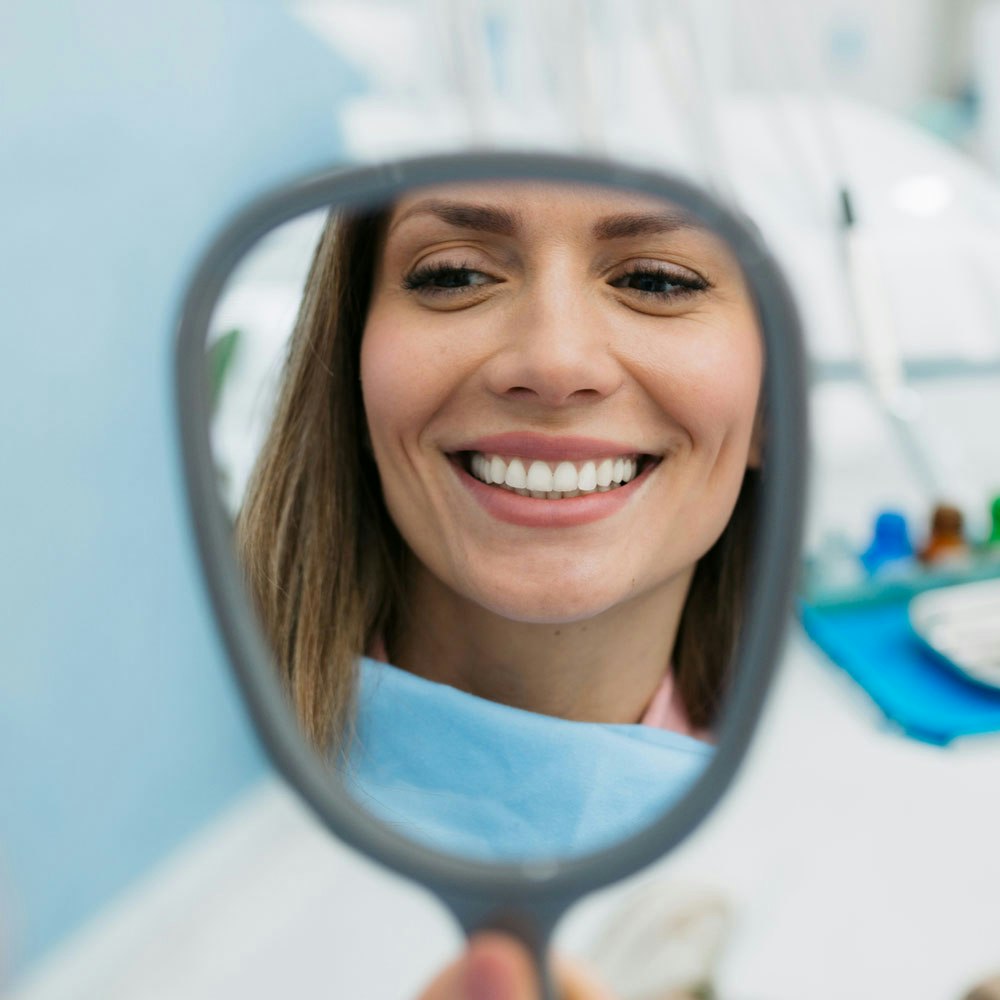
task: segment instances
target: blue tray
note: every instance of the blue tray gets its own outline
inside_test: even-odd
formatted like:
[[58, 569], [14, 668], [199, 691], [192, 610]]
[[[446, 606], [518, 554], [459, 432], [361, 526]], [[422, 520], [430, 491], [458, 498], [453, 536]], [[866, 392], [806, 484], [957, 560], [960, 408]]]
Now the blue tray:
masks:
[[907, 612], [909, 596], [864, 603], [853, 602], [824, 604], [799, 603], [800, 618], [809, 637], [862, 687], [889, 720], [901, 727], [908, 736], [935, 745], [945, 745], [960, 736], [1000, 732], [1000, 692], [967, 680], [946, 665], [912, 631]]

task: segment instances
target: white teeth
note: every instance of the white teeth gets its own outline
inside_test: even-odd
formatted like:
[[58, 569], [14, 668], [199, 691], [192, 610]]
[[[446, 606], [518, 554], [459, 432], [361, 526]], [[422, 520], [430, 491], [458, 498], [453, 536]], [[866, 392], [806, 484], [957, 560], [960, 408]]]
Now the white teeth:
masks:
[[508, 461], [499, 456], [474, 453], [470, 456], [469, 469], [475, 477], [486, 484], [504, 487], [521, 495], [550, 500], [568, 498], [595, 492], [606, 492], [631, 481], [638, 472], [638, 461], [631, 457], [606, 458], [598, 461], [586, 461], [578, 464], [568, 461], [551, 464], [543, 461], [512, 458]]
[[545, 493], [557, 488], [553, 484], [553, 473], [547, 463], [540, 461], [532, 461], [527, 473], [527, 486], [530, 490]]
[[578, 487], [581, 492], [591, 492], [597, 487], [596, 470], [595, 462], [588, 462], [584, 464], [579, 473]]
[[507, 485], [515, 489], [522, 489], [526, 488], [527, 480], [525, 469], [523, 464], [520, 460], [515, 458], [511, 461], [507, 467], [506, 474], [504, 481]]
[[554, 473], [552, 489], [562, 492], [570, 491], [577, 488], [578, 478], [577, 471], [574, 465], [567, 460], [558, 464]]
[[493, 456], [488, 462], [490, 479], [485, 481], [500, 484], [505, 483], [506, 471], [506, 464], [503, 459], [497, 456]]

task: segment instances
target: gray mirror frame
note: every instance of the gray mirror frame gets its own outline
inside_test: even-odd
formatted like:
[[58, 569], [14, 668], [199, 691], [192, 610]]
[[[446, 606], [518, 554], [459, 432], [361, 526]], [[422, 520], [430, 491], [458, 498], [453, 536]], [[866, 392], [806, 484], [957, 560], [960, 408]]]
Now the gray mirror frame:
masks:
[[[291, 183], [252, 202], [221, 230], [199, 263], [188, 286], [177, 329], [175, 358], [176, 404], [187, 498], [208, 593], [233, 667], [257, 731], [273, 762], [336, 837], [396, 872], [424, 884], [450, 908], [467, 933], [487, 927], [506, 929], [527, 942], [540, 964], [552, 930], [566, 908], [583, 895], [629, 875], [669, 852], [700, 824], [730, 785], [758, 722], [786, 628], [797, 571], [806, 481], [806, 418], [804, 349], [798, 315], [788, 285], [753, 224], [682, 179], [603, 160], [534, 153], [460, 153], [321, 172]], [[488, 863], [454, 857], [405, 839], [359, 809], [344, 795], [331, 792], [330, 776], [303, 746], [293, 714], [281, 692], [269, 648], [249, 606], [232, 546], [230, 525], [218, 492], [209, 436], [209, 396], [204, 355], [212, 312], [233, 269], [257, 241], [280, 223], [335, 202], [363, 205], [388, 200], [415, 186], [499, 178], [573, 182], [613, 186], [671, 200], [697, 215], [731, 245], [742, 261], [765, 339], [766, 362], [763, 389], [766, 408], [767, 463], [762, 476], [761, 520], [753, 555], [747, 623], [720, 729], [723, 735], [703, 776], [663, 818], [618, 846], [581, 857], [552, 862]]]

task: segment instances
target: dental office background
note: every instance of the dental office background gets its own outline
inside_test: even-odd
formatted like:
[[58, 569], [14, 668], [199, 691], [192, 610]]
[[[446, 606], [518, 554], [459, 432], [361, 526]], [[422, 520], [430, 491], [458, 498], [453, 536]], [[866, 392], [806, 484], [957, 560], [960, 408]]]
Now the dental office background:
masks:
[[[426, 896], [332, 842], [276, 780], [251, 731], [209, 613], [185, 512], [171, 408], [172, 337], [179, 301], [196, 257], [216, 229], [247, 198], [290, 177], [339, 161], [382, 155], [387, 140], [431, 147], [428, 89], [407, 112], [413, 3], [173, 0], [168, 4], [6, 1], [0, 9], [0, 238], [4, 364], [0, 365], [4, 425], [0, 704], [0, 982], [23, 1000], [53, 997], [397, 995], [446, 960], [457, 945], [454, 929]], [[770, 0], [770, 18], [741, 0], [697, 4], [705, 58], [717, 82], [766, 106], [733, 128], [771, 129], [778, 160], [834, 156], [859, 180], [859, 202], [874, 215], [923, 220], [1000, 194], [1000, 1], [986, 0], [811, 0], [809, 18], [779, 16], [797, 0]], [[983, 409], [991, 391], [1000, 398], [1000, 240], [959, 260], [947, 252], [912, 287], [914, 319], [899, 334], [904, 358], [950, 364], [955, 380], [918, 388], [925, 402], [946, 400], [945, 414], [918, 425], [926, 460], [968, 513], [970, 530], [984, 531], [989, 472], [963, 465], [963, 437], [996, 440], [998, 408]], [[806, 546], [818, 547], [832, 529], [863, 548], [878, 504], [919, 507], [924, 486], [860, 379], [858, 354], [841, 301], [802, 301], [816, 369], [813, 514]], [[742, 785], [768, 770], [772, 809], [784, 809], [777, 737], [791, 714], [829, 711], [856, 734], [879, 729], [866, 701], [791, 626], [800, 676], [783, 681]], [[795, 120], [796, 96], [821, 86], [837, 106], [838, 137], [781, 138], [775, 101]], [[758, 949], [757, 973], [778, 997], [804, 983], [792, 960], [776, 964], [777, 946]], [[749, 908], [745, 919], [793, 942], [788, 914], [773, 895], [766, 910]], [[862, 865], [853, 899], [816, 898], [816, 911], [851, 913], [872, 883]], [[770, 832], [747, 821], [738, 863], [754, 864]], [[970, 765], [994, 770], [991, 790], [962, 773], [969, 797], [995, 795], [1000, 752]], [[777, 248], [799, 291], [812, 286], [803, 262]], [[710, 840], [740, 806], [739, 789], [708, 830]], [[816, 763], [834, 769], [838, 750], [832, 734]], [[801, 231], [802, 219], [775, 217], [773, 232]], [[791, 212], [813, 210], [807, 177]], [[996, 450], [991, 489], [1000, 493], [1000, 452]], [[680, 868], [699, 874], [697, 849]], [[969, 966], [968, 980], [991, 970]]]

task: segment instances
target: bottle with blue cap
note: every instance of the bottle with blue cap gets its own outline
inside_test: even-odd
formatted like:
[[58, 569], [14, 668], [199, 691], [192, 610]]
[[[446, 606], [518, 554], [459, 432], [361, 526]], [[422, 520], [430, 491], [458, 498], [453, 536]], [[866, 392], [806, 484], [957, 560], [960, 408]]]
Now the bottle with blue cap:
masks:
[[911, 571], [914, 565], [914, 548], [911, 542], [906, 518], [901, 512], [894, 510], [883, 510], [877, 515], [872, 542], [861, 555], [861, 561], [870, 576], [900, 575]]

